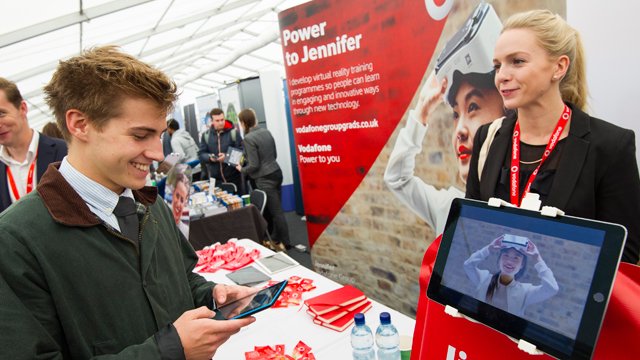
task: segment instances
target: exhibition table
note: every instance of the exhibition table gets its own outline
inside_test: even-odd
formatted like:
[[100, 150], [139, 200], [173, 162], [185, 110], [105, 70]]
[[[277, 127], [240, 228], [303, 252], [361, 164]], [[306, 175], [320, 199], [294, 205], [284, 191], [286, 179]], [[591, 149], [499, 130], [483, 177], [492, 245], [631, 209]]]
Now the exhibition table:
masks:
[[[256, 322], [244, 328], [237, 334], [233, 336], [222, 346], [218, 350], [213, 359], [244, 359], [245, 352], [251, 351], [257, 346], [284, 344], [286, 348], [286, 353], [290, 354], [298, 341], [302, 341], [312, 348], [312, 352], [318, 360], [331, 359], [351, 359], [350, 334], [351, 326], [342, 332], [336, 331], [314, 324], [311, 316], [306, 313], [304, 305], [285, 308], [274, 308], [255, 314]], [[303, 266], [299, 265], [293, 268], [271, 275], [274, 280], [283, 280], [293, 276], [312, 279], [316, 288], [303, 294], [304, 300], [341, 287], [341, 285]], [[370, 298], [373, 307], [365, 313], [367, 323], [374, 331], [379, 323], [378, 317], [381, 312], [386, 311], [391, 314], [392, 323], [398, 328], [399, 334], [412, 336], [416, 321]], [[262, 256], [273, 254], [272, 251], [248, 239], [241, 239], [237, 244], [243, 246], [248, 250], [258, 249]], [[207, 279], [218, 283], [233, 284], [225, 275], [230, 271], [220, 270], [215, 273], [200, 273]]]
[[232, 210], [198, 219], [192, 220], [189, 227], [189, 241], [193, 247], [197, 250], [217, 242], [222, 243], [226, 243], [229, 238], [245, 238], [253, 240], [257, 242], [261, 242], [267, 229], [267, 222], [257, 208], [253, 205], [249, 205], [238, 209]]

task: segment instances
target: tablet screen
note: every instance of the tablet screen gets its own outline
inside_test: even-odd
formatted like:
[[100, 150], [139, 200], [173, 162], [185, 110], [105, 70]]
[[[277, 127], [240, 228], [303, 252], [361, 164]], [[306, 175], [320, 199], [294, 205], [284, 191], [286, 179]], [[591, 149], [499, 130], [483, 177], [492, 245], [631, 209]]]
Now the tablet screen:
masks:
[[227, 319], [239, 319], [256, 313], [272, 306], [276, 301], [287, 284], [286, 280], [263, 289], [257, 289], [250, 295], [219, 307], [213, 310], [216, 312], [214, 319], [222, 320]]
[[626, 230], [618, 225], [565, 216], [557, 218], [545, 217], [536, 212], [513, 208], [493, 208], [482, 202], [456, 198], [451, 209], [428, 290], [428, 296], [438, 302], [455, 307], [462, 313], [514, 338], [526, 340], [554, 357], [589, 358], [595, 345], [626, 235]]
[[298, 262], [297, 262], [283, 252], [277, 252], [277, 253], [260, 258], [255, 260], [256, 264], [266, 270], [271, 274], [272, 274], [289, 269], [298, 265]]
[[270, 280], [271, 278], [262, 272], [251, 266], [249, 266], [235, 271], [228, 274], [226, 276], [237, 284], [242, 285], [250, 286]]

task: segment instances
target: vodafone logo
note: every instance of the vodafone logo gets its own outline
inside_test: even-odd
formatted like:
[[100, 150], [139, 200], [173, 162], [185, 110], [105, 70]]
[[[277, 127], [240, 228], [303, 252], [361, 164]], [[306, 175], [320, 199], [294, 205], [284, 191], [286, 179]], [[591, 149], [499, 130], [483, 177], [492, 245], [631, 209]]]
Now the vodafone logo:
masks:
[[511, 173], [515, 173], [518, 172], [518, 167], [516, 166], [512, 166], [511, 169]]
[[[453, 6], [454, 0], [425, 0], [425, 3], [428, 14], [435, 20], [438, 21], [444, 19], [448, 14]], [[439, 5], [436, 3], [442, 3]]]

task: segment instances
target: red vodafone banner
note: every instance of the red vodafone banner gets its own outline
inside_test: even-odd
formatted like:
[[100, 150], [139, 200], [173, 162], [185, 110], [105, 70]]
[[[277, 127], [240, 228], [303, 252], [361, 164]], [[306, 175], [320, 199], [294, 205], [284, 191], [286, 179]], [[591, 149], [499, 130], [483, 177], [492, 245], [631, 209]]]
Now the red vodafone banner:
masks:
[[439, 7], [448, 2], [427, 0], [399, 1], [349, 1], [325, 0], [310, 2], [280, 13], [279, 18], [293, 123], [296, 151], [300, 172], [310, 246], [319, 237], [361, 182], [406, 111], [432, 57], [446, 18], [442, 18], [446, 12]]

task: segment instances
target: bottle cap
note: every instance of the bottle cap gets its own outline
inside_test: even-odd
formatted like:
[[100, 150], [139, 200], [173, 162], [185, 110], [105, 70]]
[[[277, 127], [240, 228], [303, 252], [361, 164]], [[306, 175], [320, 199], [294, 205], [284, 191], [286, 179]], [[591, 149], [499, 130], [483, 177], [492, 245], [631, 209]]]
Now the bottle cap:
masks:
[[380, 314], [380, 323], [383, 325], [387, 325], [391, 323], [390, 316], [391, 315], [387, 312], [383, 312], [381, 313]]
[[365, 318], [363, 313], [358, 313], [354, 315], [354, 319], [356, 326], [360, 326], [365, 324]]

